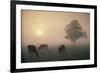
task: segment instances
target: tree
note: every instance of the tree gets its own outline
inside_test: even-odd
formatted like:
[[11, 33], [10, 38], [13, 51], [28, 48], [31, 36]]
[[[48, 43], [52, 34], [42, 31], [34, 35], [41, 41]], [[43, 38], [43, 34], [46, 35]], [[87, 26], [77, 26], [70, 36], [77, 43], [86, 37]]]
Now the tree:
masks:
[[77, 21], [79, 20], [73, 20], [72, 22], [65, 27], [66, 35], [65, 37], [66, 39], [70, 39], [74, 44], [75, 46], [76, 40], [78, 40], [80, 38], [84, 37], [87, 38], [86, 32], [83, 31], [81, 26], [79, 22]]

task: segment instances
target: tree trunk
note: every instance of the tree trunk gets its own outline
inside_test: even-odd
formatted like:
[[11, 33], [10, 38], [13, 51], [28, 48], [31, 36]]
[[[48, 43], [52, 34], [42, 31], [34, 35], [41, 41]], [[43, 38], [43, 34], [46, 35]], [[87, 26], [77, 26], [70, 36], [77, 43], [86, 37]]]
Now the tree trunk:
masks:
[[75, 49], [76, 45], [76, 41], [73, 41], [73, 46]]

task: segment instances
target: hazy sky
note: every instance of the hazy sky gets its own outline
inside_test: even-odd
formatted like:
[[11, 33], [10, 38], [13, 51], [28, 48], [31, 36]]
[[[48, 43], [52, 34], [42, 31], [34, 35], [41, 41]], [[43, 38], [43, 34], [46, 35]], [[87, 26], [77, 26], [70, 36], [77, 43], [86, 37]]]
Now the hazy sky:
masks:
[[21, 35], [22, 33], [21, 40], [22, 38], [21, 42], [22, 40], [22, 46], [25, 47], [30, 44], [32, 44], [37, 45], [37, 46], [41, 44], [55, 45], [66, 44], [64, 45], [72, 44], [70, 40], [65, 39], [65, 36], [66, 34], [64, 30], [66, 25], [70, 23], [73, 20], [78, 20], [81, 25], [83, 29], [87, 34], [88, 35], [88, 39], [87, 40], [84, 38], [79, 39], [77, 42], [78, 43], [84, 43], [89, 42], [90, 36], [90, 14], [88, 13], [75, 13], [69, 12], [71, 13], [67, 12], [60, 12], [44, 11], [36, 11], [26, 10], [22, 10], [21, 13], [22, 23], [21, 21], [22, 25], [21, 25], [22, 30]]

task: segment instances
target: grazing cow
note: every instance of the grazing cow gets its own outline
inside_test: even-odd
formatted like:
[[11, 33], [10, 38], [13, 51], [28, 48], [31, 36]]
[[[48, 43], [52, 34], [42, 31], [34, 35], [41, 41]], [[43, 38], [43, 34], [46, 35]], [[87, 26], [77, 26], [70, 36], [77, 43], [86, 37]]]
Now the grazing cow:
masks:
[[59, 53], [61, 53], [65, 52], [65, 45], [60, 45], [58, 49]]
[[40, 50], [44, 50], [43, 49], [45, 50], [48, 49], [48, 45], [47, 44], [43, 44], [39, 46], [38, 51]]
[[33, 53], [37, 56], [38, 56], [38, 52], [35, 45], [28, 45], [27, 47], [30, 54], [34, 54]]

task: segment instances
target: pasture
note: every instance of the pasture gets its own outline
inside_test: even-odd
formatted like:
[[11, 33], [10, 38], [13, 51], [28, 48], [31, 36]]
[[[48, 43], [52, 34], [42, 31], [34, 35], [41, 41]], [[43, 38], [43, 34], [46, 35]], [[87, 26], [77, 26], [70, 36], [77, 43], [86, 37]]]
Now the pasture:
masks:
[[77, 60], [85, 60], [90, 59], [90, 46], [88, 45], [82, 45], [80, 46], [73, 46], [75, 47], [70, 46], [66, 46], [64, 51], [60, 52], [59, 53], [58, 47], [50, 47], [47, 49], [43, 49], [39, 51], [38, 52], [38, 56], [37, 56], [33, 53], [29, 53], [28, 49], [26, 48], [22, 48], [21, 51], [21, 61], [22, 63], [35, 62], [40, 62], [55, 61], [62, 61]]

